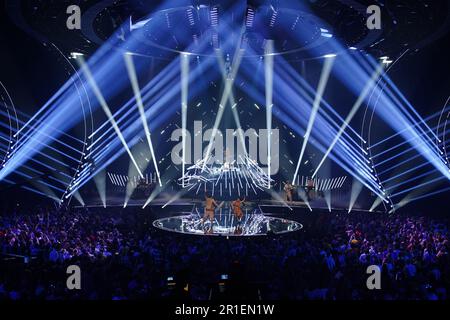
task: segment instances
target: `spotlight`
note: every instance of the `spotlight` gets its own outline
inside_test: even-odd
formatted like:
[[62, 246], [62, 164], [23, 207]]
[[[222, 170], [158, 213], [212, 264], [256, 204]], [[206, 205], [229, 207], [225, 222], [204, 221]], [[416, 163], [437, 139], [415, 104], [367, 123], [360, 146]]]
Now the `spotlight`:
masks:
[[390, 58], [386, 56], [383, 57], [380, 57], [380, 61], [381, 60], [383, 64], [389, 65], [389, 64], [393, 63], [393, 61], [388, 59]]
[[320, 28], [321, 34], [321, 36], [328, 38], [332, 38], [333, 36], [330, 32], [329, 30], [322, 28]]
[[77, 59], [79, 57], [85, 56], [84, 55], [83, 53], [75, 52], [71, 52], [70, 54], [70, 58], [73, 59]]

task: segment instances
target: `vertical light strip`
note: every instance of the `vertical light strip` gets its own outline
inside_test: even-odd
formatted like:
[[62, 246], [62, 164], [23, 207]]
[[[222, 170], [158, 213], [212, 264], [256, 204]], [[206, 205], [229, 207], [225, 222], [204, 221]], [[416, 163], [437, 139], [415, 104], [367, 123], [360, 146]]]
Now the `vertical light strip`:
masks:
[[189, 56], [185, 53], [181, 53], [181, 57], [180, 61], [181, 67], [181, 103], [182, 125], [182, 187], [185, 188], [185, 183], [184, 179], [185, 175], [186, 153], [187, 116], [188, 91], [189, 79]]
[[[271, 174], [271, 149], [272, 121], [273, 95], [273, 77], [274, 67], [273, 44], [273, 40], [269, 40], [266, 42], [264, 63], [265, 67], [265, 89], [266, 111], [266, 123], [268, 135], [267, 140], [267, 158], [267, 168], [268, 172], [267, 173], [270, 178]], [[270, 179], [269, 179], [267, 188], [270, 189]]]

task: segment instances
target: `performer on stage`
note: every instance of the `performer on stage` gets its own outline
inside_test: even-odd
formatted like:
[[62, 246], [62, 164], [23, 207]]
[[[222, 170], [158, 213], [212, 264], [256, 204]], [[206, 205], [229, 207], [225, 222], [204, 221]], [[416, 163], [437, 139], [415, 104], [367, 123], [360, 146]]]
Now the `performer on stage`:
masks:
[[283, 184], [285, 184], [284, 188], [285, 196], [285, 200], [288, 202], [292, 202], [293, 197], [293, 193], [294, 187], [289, 181], [287, 181]]
[[214, 213], [215, 207], [219, 206], [218, 205], [214, 198], [211, 196], [207, 194], [205, 196], [205, 209], [203, 218], [201, 219], [202, 223], [206, 220], [209, 219], [212, 223], [214, 220]]
[[313, 179], [309, 179], [308, 177], [306, 178], [307, 180], [306, 186], [308, 190], [311, 190], [315, 188], [315, 181]]
[[241, 197], [236, 200], [232, 202], [232, 207], [233, 213], [238, 220], [240, 221], [244, 215], [241, 207], [245, 202], [245, 198], [241, 198]]
[[315, 181], [313, 179], [309, 179], [307, 176], [306, 190], [307, 196], [308, 201], [310, 201], [314, 198], [315, 192]]

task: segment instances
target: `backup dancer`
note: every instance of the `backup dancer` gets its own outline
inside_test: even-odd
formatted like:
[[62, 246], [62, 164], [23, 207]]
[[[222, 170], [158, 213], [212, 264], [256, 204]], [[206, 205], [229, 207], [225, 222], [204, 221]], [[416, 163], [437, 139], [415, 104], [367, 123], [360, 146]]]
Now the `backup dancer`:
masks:
[[243, 215], [244, 215], [241, 207], [245, 202], [245, 198], [239, 198], [232, 202], [232, 207], [233, 213], [239, 222], [242, 219]]
[[202, 224], [205, 220], [209, 219], [211, 222], [211, 224], [214, 220], [214, 217], [215, 207], [218, 207], [218, 205], [214, 198], [211, 196], [207, 194], [205, 196], [205, 204], [204, 215], [202, 219], [201, 218]]

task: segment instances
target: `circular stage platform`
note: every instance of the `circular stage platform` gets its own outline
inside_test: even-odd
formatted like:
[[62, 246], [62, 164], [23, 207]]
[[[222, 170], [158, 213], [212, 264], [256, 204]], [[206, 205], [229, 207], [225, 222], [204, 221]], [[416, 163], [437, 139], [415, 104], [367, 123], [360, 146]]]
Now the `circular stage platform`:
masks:
[[185, 234], [200, 235], [233, 236], [264, 236], [270, 234], [282, 234], [297, 231], [303, 228], [303, 225], [297, 222], [281, 218], [273, 217], [269, 217], [259, 213], [246, 214], [240, 222], [231, 213], [223, 214], [216, 214], [213, 222], [208, 221], [203, 222], [200, 214], [192, 214], [175, 216], [158, 219], [153, 222], [153, 226], [166, 231]]

